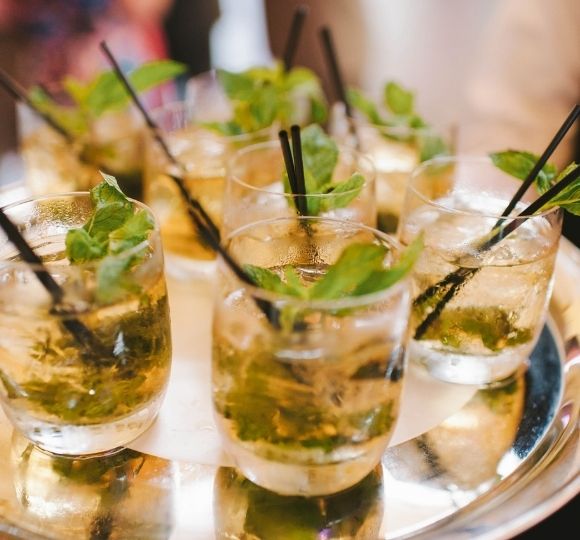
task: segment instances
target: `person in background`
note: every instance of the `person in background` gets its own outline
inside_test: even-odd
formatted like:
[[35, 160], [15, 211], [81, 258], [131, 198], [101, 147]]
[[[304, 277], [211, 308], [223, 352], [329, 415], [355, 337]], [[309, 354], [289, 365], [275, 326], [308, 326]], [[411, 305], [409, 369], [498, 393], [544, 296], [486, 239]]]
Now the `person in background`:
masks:
[[[576, 0], [505, 0], [500, 2], [490, 25], [479, 60], [475, 64], [477, 68], [466, 89], [466, 116], [464, 126], [460, 132], [459, 150], [463, 152], [485, 152], [508, 148], [527, 150], [540, 155], [574, 105], [580, 101], [580, 2]], [[551, 159], [560, 169], [573, 160], [580, 161], [580, 148], [577, 122], [575, 127], [560, 145]], [[565, 212], [563, 234], [580, 248], [580, 218]]]

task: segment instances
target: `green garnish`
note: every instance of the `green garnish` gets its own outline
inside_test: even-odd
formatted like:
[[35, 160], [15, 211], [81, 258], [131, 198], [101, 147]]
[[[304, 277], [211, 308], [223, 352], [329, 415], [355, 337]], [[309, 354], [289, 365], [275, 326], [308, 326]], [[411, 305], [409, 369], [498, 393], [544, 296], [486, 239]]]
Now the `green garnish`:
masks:
[[[460, 349], [466, 344], [471, 342], [475, 339], [479, 339], [484, 347], [493, 352], [497, 352], [507, 347], [514, 347], [528, 342], [533, 338], [531, 329], [517, 327], [506, 311], [495, 307], [485, 308], [471, 308], [445, 309], [423, 335], [422, 339], [439, 341], [444, 345], [453, 349]], [[424, 308], [413, 310], [419, 315], [418, 320], [423, 320], [425, 312]]]
[[[70, 76], [65, 78], [61, 85], [72, 105], [68, 106], [59, 104], [40, 87], [33, 87], [29, 94], [29, 98], [36, 107], [47, 114], [59, 125], [72, 135], [77, 137], [85, 134], [90, 131], [94, 121], [107, 112], [120, 110], [129, 104], [131, 99], [113, 71], [104, 71], [87, 83], [82, 82]], [[128, 77], [137, 92], [145, 92], [184, 73], [186, 69], [186, 65], [170, 60], [163, 60], [145, 63], [132, 71]]]
[[415, 98], [414, 93], [395, 82], [391, 81], [385, 84], [382, 105], [387, 114], [383, 113], [376, 104], [357, 89], [348, 89], [348, 99], [351, 105], [362, 113], [371, 124], [378, 126], [424, 130], [413, 137], [404, 135], [383, 133], [385, 137], [404, 142], [412, 142], [415, 138], [420, 150], [420, 163], [437, 156], [450, 154], [449, 149], [441, 137], [429, 133], [430, 125], [415, 111]]
[[270, 269], [249, 265], [243, 265], [245, 270], [257, 286], [281, 294], [309, 300], [331, 300], [374, 293], [392, 286], [409, 273], [423, 248], [423, 240], [420, 235], [403, 251], [397, 263], [387, 269], [382, 266], [389, 249], [382, 245], [357, 243], [347, 246], [334, 264], [329, 266], [325, 274], [313, 284], [308, 285], [301, 282], [294, 267], [287, 265], [282, 270], [282, 276]]
[[[134, 287], [128, 278], [129, 271], [143, 258], [148, 248], [146, 241], [150, 232], [154, 226], [152, 217], [145, 209], [135, 211], [133, 203], [126, 197], [119, 187], [114, 177], [102, 173], [103, 181], [91, 190], [90, 195], [94, 209], [94, 213], [83, 227], [69, 230], [66, 237], [66, 254], [71, 263], [78, 264], [93, 261], [98, 262], [96, 278], [97, 282], [96, 293], [97, 302], [110, 303]], [[133, 249], [142, 244], [141, 248], [137, 250]]]
[[[495, 166], [510, 175], [521, 180], [525, 180], [539, 159], [540, 157], [528, 152], [513, 150], [509, 150], [490, 154], [491, 159]], [[539, 213], [555, 207], [560, 207], [575, 215], [580, 215], [580, 179], [577, 180], [564, 189], [541, 208]], [[535, 180], [536, 188], [541, 195], [578, 167], [574, 161], [558, 173], [557, 168], [552, 164], [546, 163]]]
[[[226, 94], [233, 105], [233, 118], [226, 122], [215, 122], [204, 124], [209, 128], [227, 136], [253, 132], [269, 127], [276, 121], [282, 126], [287, 126], [312, 122], [323, 123], [327, 115], [326, 100], [317, 76], [307, 68], [297, 67], [286, 72], [281, 63], [277, 63], [272, 67], [259, 67], [250, 69], [240, 73], [218, 70], [218, 77]], [[308, 107], [307, 118], [301, 118], [300, 99], [305, 100]]]
[[[335, 141], [329, 136], [324, 131], [320, 126], [313, 124], [301, 131], [302, 151], [306, 192], [307, 213], [311, 216], [317, 216], [321, 213], [348, 206], [360, 193], [365, 183], [364, 177], [359, 173], [355, 173], [347, 180], [336, 182], [332, 182], [332, 176], [338, 162], [339, 150]], [[284, 179], [284, 186], [285, 192], [291, 194], [292, 192], [286, 173]], [[319, 194], [328, 194], [333, 196], [320, 198]]]

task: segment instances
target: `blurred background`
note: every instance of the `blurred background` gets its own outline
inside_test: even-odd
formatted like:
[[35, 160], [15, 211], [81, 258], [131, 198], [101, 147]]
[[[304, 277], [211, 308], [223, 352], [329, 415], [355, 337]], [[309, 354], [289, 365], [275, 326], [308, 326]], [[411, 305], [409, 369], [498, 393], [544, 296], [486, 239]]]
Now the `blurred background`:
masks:
[[[85, 79], [107, 66], [97, 46], [105, 38], [127, 70], [147, 60], [168, 57], [187, 63], [190, 77], [218, 66], [234, 71], [270, 62], [281, 53], [295, 6], [306, 3], [310, 9], [295, 63], [311, 67], [322, 77], [330, 100], [334, 99], [319, 43], [318, 28], [326, 23], [332, 30], [347, 83], [361, 87], [372, 97], [378, 97], [386, 80], [395, 80], [415, 91], [419, 113], [440, 130], [455, 127], [459, 151], [480, 152], [512, 147], [541, 153], [580, 95], [580, 2], [575, 0], [371, 0], [0, 0], [0, 65], [25, 86], [40, 82], [49, 89], [68, 73]], [[18, 154], [18, 123], [13, 102], [2, 92], [0, 96], [0, 183], [15, 180], [21, 175]], [[575, 135], [570, 135], [553, 158], [561, 166], [575, 156]], [[579, 243], [578, 220], [573, 228], [569, 223], [565, 232]], [[170, 94], [148, 98], [163, 102], [175, 98]]]

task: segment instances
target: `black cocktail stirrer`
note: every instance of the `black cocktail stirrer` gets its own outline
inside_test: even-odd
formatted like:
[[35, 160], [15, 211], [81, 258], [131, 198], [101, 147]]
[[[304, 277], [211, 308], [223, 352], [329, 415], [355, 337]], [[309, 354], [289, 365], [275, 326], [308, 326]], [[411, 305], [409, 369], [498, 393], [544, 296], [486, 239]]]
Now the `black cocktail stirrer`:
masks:
[[218, 228], [213, 222], [205, 210], [197, 200], [192, 197], [181, 176], [185, 171], [183, 164], [174, 156], [162, 135], [159, 128], [153, 120], [142, 103], [131, 83], [121, 69], [119, 64], [107, 45], [103, 40], [100, 46], [120, 81], [142, 116], [151, 133], [171, 163], [179, 169], [180, 175], [169, 175], [177, 186], [183, 199], [184, 198], [190, 217], [193, 209], [199, 212], [201, 218], [210, 231], [219, 241], [220, 237], [220, 233]]
[[346, 89], [339, 65], [335, 47], [331, 31], [329, 27], [325, 26], [320, 29], [320, 36], [325, 56], [329, 69], [334, 88], [338, 98], [344, 105], [347, 118], [349, 125], [349, 129], [354, 138], [357, 150], [360, 148], [360, 142], [356, 128], [352, 108], [347, 97]]
[[[50, 295], [52, 299], [56, 314], [65, 315], [67, 313], [58, 309], [64, 297], [64, 291], [48, 271], [40, 258], [29, 245], [16, 226], [8, 217], [0, 207], [0, 226], [4, 231], [8, 239], [17, 249], [23, 261], [31, 265], [32, 270], [42, 285]], [[80, 321], [75, 318], [63, 316], [62, 321], [63, 326], [70, 332], [87, 352], [100, 350], [100, 346], [99, 342], [92, 332]]]
[[[252, 286], [256, 285], [221, 244], [219, 229], [200, 203], [189, 193], [182, 178], [175, 175], [170, 175], [178, 187], [180, 192], [186, 203], [187, 211], [199, 233], [212, 249], [221, 255], [223, 259], [238, 278], [245, 283]], [[116, 74], [140, 112], [150, 130], [170, 161], [183, 172], [184, 168], [170, 151], [157, 126], [148, 113], [131, 84], [120, 68], [118, 63], [105, 42], [101, 42], [101, 48], [109, 60]], [[273, 325], [278, 325], [278, 312], [270, 302], [259, 299], [255, 302]]]
[[294, 164], [297, 191], [299, 195], [298, 199], [301, 215], [305, 216], [309, 215], [306, 194], [306, 190], [304, 169], [303, 160], [301, 140], [300, 127], [294, 124], [291, 128], [292, 148], [293, 148]]
[[[539, 197], [521, 212], [507, 225], [502, 229], [498, 229], [489, 239], [479, 246], [478, 251], [482, 253], [487, 251], [497, 244], [514, 231], [536, 212], [540, 210], [551, 200], [580, 177], [580, 167], [577, 167]], [[464, 272], [455, 271], [456, 277], [448, 282], [453, 283], [453, 285], [431, 312], [422, 322], [415, 331], [414, 339], [419, 339], [423, 336], [430, 326], [438, 317], [446, 305], [453, 297], [464, 282], [476, 273], [479, 268], [462, 269]]]
[[2, 69], [0, 67], [0, 84], [15, 101], [24, 103], [29, 108], [46, 123], [53, 129], [66, 139], [71, 144], [74, 140], [73, 136], [57, 123], [47, 114], [39, 109], [30, 99], [23, 88]]
[[289, 33], [286, 42], [283, 59], [284, 68], [287, 72], [292, 68], [295, 55], [299, 40], [308, 11], [308, 6], [304, 5], [300, 5], [295, 9]]

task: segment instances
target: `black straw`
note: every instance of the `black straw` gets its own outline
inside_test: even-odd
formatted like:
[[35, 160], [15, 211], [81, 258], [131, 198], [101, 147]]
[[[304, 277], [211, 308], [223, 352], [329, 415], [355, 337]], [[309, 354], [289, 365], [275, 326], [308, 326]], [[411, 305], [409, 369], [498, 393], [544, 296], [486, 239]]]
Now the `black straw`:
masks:
[[281, 130], [279, 133], [279, 138], [280, 142], [286, 170], [291, 190], [294, 195], [298, 195], [298, 188], [296, 176], [294, 163], [289, 141], [288, 134], [286, 130]]
[[283, 59], [285, 71], [289, 71], [293, 67], [293, 63], [297, 47], [302, 30], [308, 11], [308, 7], [305, 5], [300, 5], [295, 9], [291, 26], [286, 42]]
[[333, 84], [338, 100], [344, 103], [346, 114], [351, 120], [353, 117], [352, 109], [348, 100], [343, 78], [339, 66], [336, 51], [333, 40], [332, 34], [329, 27], [325, 26], [320, 30], [320, 34], [326, 59], [330, 72]]
[[6, 91], [15, 101], [24, 103], [28, 107], [53, 129], [65, 138], [70, 143], [74, 140], [71, 134], [67, 132], [64, 128], [54, 121], [52, 117], [39, 109], [30, 99], [24, 89], [2, 69], [0, 67], [0, 83]]
[[109, 48], [105, 41], [102, 41], [99, 46], [106, 56], [116, 74], [128, 93], [141, 114], [148, 127], [170, 161], [176, 166], [183, 170], [183, 167], [171, 152], [166, 142], [160, 134], [159, 129], [146, 110], [132, 84], [124, 74], [119, 64]]
[[[511, 222], [503, 228], [499, 228], [493, 236], [477, 249], [479, 253], [483, 253], [487, 251], [497, 244], [514, 231], [566, 188], [580, 177], [580, 166], [568, 173], [565, 177], [539, 197], [521, 212], [513, 218]], [[414, 339], [421, 339], [430, 326], [438, 317], [446, 305], [454, 296], [465, 282], [479, 271], [481, 267], [475, 268], [461, 268], [450, 274], [443, 280], [448, 284], [452, 283], [451, 287], [430, 313], [415, 330]], [[419, 298], [427, 298], [424, 293], [414, 301], [415, 306], [419, 301]]]
[[301, 215], [306, 216], [308, 215], [308, 209], [306, 195], [305, 177], [304, 170], [302, 150], [300, 129], [298, 125], [293, 125], [291, 128], [292, 143], [296, 181], [297, 193], [298, 195], [297, 200], [298, 206]]
[[[168, 144], [162, 136], [158, 127], [151, 117], [142, 103], [132, 85], [121, 69], [119, 64], [105, 42], [104, 41], [99, 45], [111, 64], [117, 76], [141, 114], [146, 124], [150, 130], [153, 136], [171, 163], [179, 169], [182, 174], [185, 172], [185, 167], [177, 159], [170, 150]], [[189, 192], [182, 178], [176, 175], [169, 175], [176, 184], [188, 207], [193, 206], [201, 215], [204, 221], [218, 239], [220, 238], [219, 228], [215, 225], [203, 207]]]
[[350, 132], [354, 139], [356, 148], [360, 149], [360, 142], [354, 122], [354, 115], [349, 101], [347, 95], [343, 77], [340, 69], [331, 31], [329, 27], [325, 26], [320, 29], [320, 35], [327, 64], [329, 68], [335, 92], [338, 98], [344, 105]]
[[548, 146], [519, 188], [514, 196], [502, 214], [502, 218], [509, 215], [534, 181], [557, 147], [580, 115], [580, 105], [576, 104], [564, 122], [561, 126]]
[[[40, 282], [52, 298], [53, 303], [56, 307], [60, 304], [64, 297], [64, 291], [48, 271], [41, 260], [27, 242], [22, 235], [16, 226], [8, 217], [0, 207], [0, 226], [4, 231], [8, 239], [18, 250], [23, 260], [31, 266], [34, 273]], [[85, 349], [90, 350], [98, 347], [98, 342], [95, 337], [87, 327], [78, 319], [63, 317], [62, 322], [63, 326], [68, 330]], [[57, 310], [56, 313], [65, 314]]]

